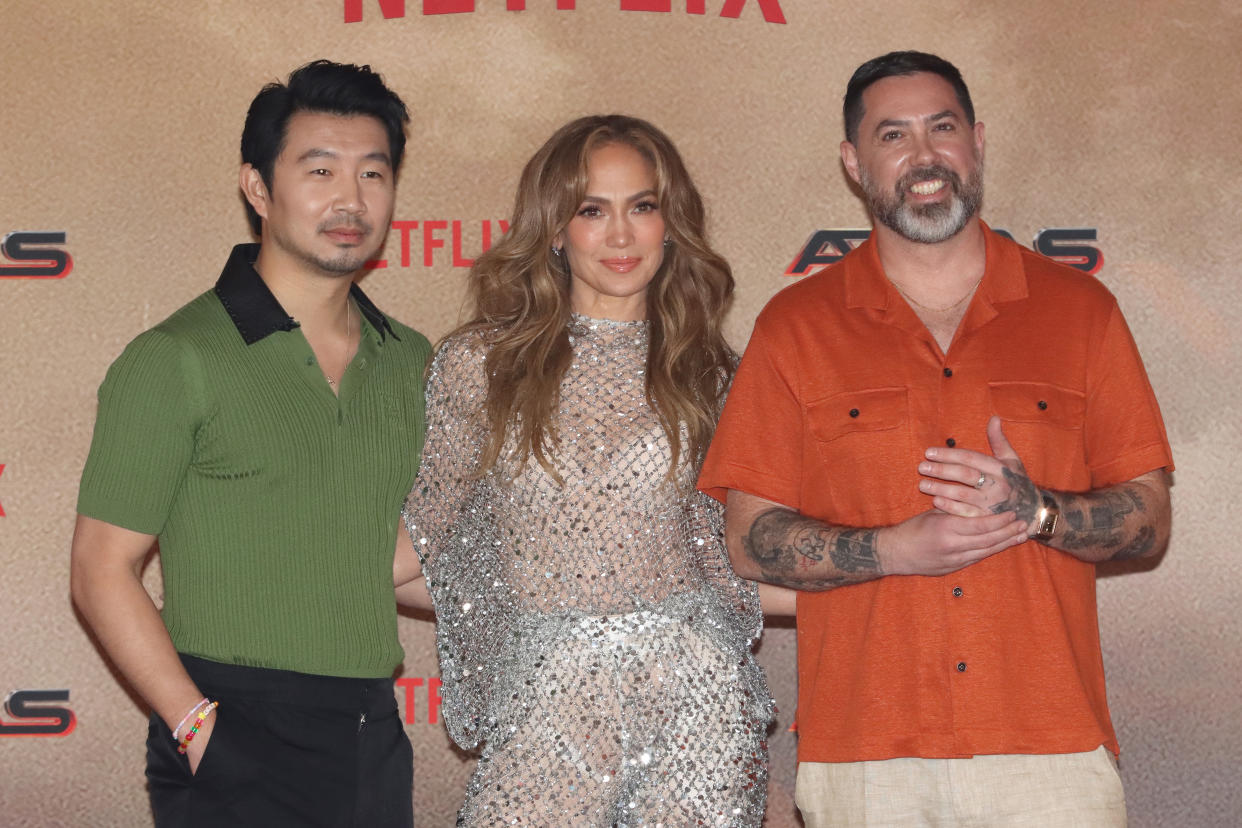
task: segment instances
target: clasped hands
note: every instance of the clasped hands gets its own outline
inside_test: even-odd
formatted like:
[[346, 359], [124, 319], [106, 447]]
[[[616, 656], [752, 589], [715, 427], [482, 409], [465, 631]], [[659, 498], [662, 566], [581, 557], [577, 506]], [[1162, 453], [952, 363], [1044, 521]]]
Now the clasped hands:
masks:
[[929, 447], [917, 470], [923, 477], [919, 483], [919, 490], [932, 496], [933, 508], [890, 528], [883, 535], [878, 552], [886, 574], [944, 575], [1027, 540], [1035, 530], [1035, 517], [1041, 503], [1039, 490], [1028, 477], [1019, 457], [1003, 434], [1000, 418], [993, 416], [987, 424], [987, 435], [992, 456], [968, 449]]
[[925, 478], [919, 482], [920, 491], [933, 496], [933, 506], [946, 513], [963, 517], [978, 517], [1012, 511], [1016, 517], [1029, 523], [1033, 533], [1035, 517], [1041, 502], [1039, 490], [1029, 478], [1020, 459], [1004, 435], [1000, 418], [993, 416], [987, 424], [987, 435], [992, 455], [965, 449], [932, 447], [927, 450], [918, 470]]

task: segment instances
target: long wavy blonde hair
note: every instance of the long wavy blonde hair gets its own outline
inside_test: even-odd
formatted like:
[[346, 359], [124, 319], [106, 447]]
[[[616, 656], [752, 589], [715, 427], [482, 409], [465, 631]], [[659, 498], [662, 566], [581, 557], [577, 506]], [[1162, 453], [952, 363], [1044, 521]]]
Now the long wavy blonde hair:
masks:
[[[469, 295], [475, 309], [473, 318], [455, 332], [476, 331], [488, 345], [485, 367], [488, 384], [486, 414], [490, 435], [481, 457], [480, 473], [495, 465], [512, 430], [516, 440], [516, 454], [523, 462], [531, 456], [556, 479], [561, 480], [552, 463], [559, 440], [555, 425], [561, 381], [572, 359], [568, 328], [571, 313], [568, 258], [552, 255], [553, 241], [578, 211], [587, 189], [589, 155], [602, 145], [621, 144], [633, 147], [654, 166], [658, 202], [668, 239], [662, 264], [647, 289], [648, 349], [645, 393], [672, 447], [671, 480], [684, 452], [697, 469], [706, 451], [736, 360], [720, 327], [735, 288], [730, 266], [705, 240], [705, 206], [673, 144], [660, 130], [644, 120], [618, 115], [582, 117], [563, 126], [535, 153], [522, 172], [508, 233], [476, 260], [469, 274]], [[681, 429], [685, 428], [688, 446], [682, 446]]]

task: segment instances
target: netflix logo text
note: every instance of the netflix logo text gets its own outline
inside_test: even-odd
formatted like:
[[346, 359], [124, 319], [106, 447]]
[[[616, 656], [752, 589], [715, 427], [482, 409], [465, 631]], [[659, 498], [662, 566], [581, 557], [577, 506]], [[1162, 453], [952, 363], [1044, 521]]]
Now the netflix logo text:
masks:
[[401, 677], [394, 680], [396, 693], [404, 712], [404, 723], [414, 724], [422, 721], [428, 724], [438, 724], [438, 712], [442, 703], [440, 692], [442, 684], [441, 679], [437, 677], [426, 678], [420, 677]]
[[[785, 24], [786, 20], [779, 0], [717, 0], [709, 5], [714, 9], [719, 7], [719, 17], [737, 19], [748, 5], [756, 8], [766, 23]], [[344, 0], [344, 23], [354, 23], [363, 21], [365, 8], [378, 11], [384, 19], [403, 19], [407, 13], [407, 0]], [[477, 4], [499, 5], [501, 0], [477, 0], [417, 0], [410, 0], [409, 5], [417, 8], [422, 15], [462, 14], [475, 12]], [[682, 4], [682, 0], [617, 0], [620, 11], [664, 13], [672, 14]], [[577, 11], [577, 0], [504, 0], [504, 9], [510, 11], [525, 11], [528, 5], [554, 7], [558, 11]], [[684, 13], [691, 15], [708, 15], [708, 0], [684, 0]], [[593, 11], [601, 5], [600, 0], [589, 0]]]
[[439, 265], [457, 268], [469, 268], [475, 261], [464, 253], [488, 250], [495, 239], [507, 232], [510, 224], [505, 220], [490, 220], [468, 221], [456, 219], [432, 219], [428, 220], [395, 220], [391, 221], [390, 246], [395, 241], [398, 248], [397, 258], [368, 261], [367, 266], [374, 269], [395, 266], [406, 268], [419, 266], [429, 268]]

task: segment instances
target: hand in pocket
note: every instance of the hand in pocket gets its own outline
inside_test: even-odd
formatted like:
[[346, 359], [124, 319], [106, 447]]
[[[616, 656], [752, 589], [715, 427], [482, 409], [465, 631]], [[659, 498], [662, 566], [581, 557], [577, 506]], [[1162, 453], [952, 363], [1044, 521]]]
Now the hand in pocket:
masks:
[[186, 756], [189, 762], [191, 773], [196, 774], [210, 740], [216, 724], [218, 713], [217, 709], [204, 720], [197, 733], [187, 747]]

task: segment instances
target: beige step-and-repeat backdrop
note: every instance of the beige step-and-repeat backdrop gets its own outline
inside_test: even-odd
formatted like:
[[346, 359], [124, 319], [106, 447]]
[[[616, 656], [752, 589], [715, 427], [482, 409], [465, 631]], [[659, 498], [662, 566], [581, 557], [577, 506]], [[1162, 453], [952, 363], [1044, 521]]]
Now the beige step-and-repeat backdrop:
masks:
[[[212, 284], [232, 244], [249, 238], [236, 186], [239, 134], [247, 105], [261, 85], [316, 57], [372, 64], [408, 102], [415, 117], [385, 264], [365, 279], [379, 305], [436, 340], [459, 319], [468, 261], [501, 232], [521, 165], [555, 127], [581, 114], [613, 110], [650, 118], [678, 142], [709, 204], [713, 240], [735, 266], [739, 295], [726, 329], [739, 350], [766, 299], [850, 242], [868, 222], [838, 163], [840, 94], [855, 65], [886, 50], [914, 48], [940, 53], [961, 66], [989, 132], [986, 219], [1024, 243], [1093, 271], [1117, 294], [1148, 364], [1178, 462], [1173, 546], [1163, 561], [1100, 576], [1101, 621], [1112, 708], [1123, 746], [1122, 763], [1133, 826], [1242, 825], [1238, 754], [1242, 741], [1237, 484], [1242, 449], [1238, 337], [1242, 131], [1242, 8], [1232, 0], [1039, 0], [1023, 3], [936, 0], [289, 0], [188, 3], [7, 0], [0, 9], [0, 236], [0, 367], [0, 691], [10, 695], [0, 718], [0, 822], [7, 826], [149, 826], [143, 775], [144, 711], [97, 652], [67, 598], [68, 552], [79, 475], [89, 442], [98, 383], [126, 342]], [[411, 616], [400, 623], [407, 658], [395, 685], [416, 752], [415, 800], [421, 826], [449, 826], [473, 761], [450, 746], [438, 714], [432, 624]], [[760, 647], [779, 702], [768, 826], [798, 825], [792, 800], [795, 739], [787, 730], [795, 704], [793, 630], [774, 625]], [[152, 565], [146, 583], [159, 595], [158, 565]]]

